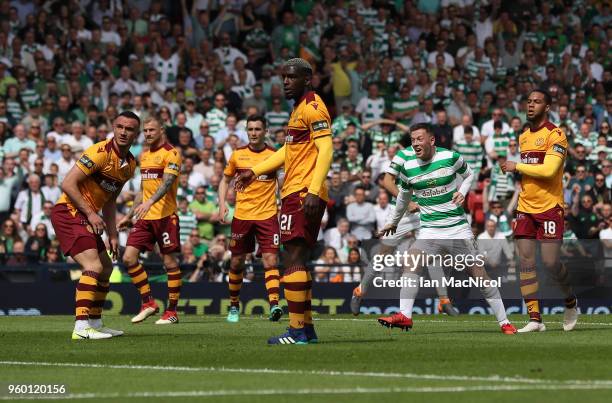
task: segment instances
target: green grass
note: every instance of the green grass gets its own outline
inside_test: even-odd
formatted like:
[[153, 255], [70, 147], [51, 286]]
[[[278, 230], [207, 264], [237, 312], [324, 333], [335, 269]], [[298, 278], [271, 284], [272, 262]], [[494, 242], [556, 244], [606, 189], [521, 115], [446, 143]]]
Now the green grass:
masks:
[[[438, 316], [415, 317], [415, 328], [408, 333], [379, 326], [374, 317], [320, 316], [316, 322], [321, 344], [302, 346], [266, 346], [267, 337], [283, 333], [288, 322], [272, 323], [261, 317], [242, 317], [239, 324], [229, 324], [220, 316], [182, 316], [180, 325], [155, 326], [153, 318], [139, 325], [131, 325], [127, 316], [110, 316], [105, 319], [108, 326], [126, 330], [126, 336], [100, 341], [70, 341], [72, 318], [64, 316], [30, 317], [0, 317], [0, 400], [7, 396], [6, 387], [10, 383], [66, 384], [70, 395], [92, 393], [88, 399], [75, 397], [73, 401], [122, 402], [169, 401], [173, 392], [179, 401], [235, 402], [299, 402], [303, 401], [366, 402], [382, 399], [386, 401], [467, 402], [595, 402], [612, 401], [612, 316], [583, 316], [577, 329], [568, 333], [561, 331], [561, 316], [545, 316], [549, 329], [544, 333], [509, 336], [501, 334], [493, 318], [486, 316], [461, 316], [457, 319]], [[42, 363], [79, 363], [83, 366], [18, 364], [14, 362]], [[525, 317], [514, 317], [516, 324], [521, 325]], [[494, 379], [495, 375], [522, 379]], [[291, 394], [291, 390], [300, 390], [299, 395]], [[135, 365], [156, 367], [130, 368]]]

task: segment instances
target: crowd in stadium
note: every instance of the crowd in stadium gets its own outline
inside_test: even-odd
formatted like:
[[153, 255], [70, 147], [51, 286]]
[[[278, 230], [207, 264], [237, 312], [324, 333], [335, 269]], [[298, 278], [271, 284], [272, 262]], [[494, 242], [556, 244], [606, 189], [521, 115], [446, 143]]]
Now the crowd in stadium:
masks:
[[[303, 57], [316, 68], [311, 83], [332, 114], [334, 160], [329, 175], [330, 200], [313, 259], [319, 281], [360, 281], [360, 268], [367, 259], [360, 245], [383, 226], [391, 199], [381, 187], [382, 175], [414, 123], [431, 123], [438, 146], [459, 151], [479, 176], [465, 204], [478, 239], [504, 239], [512, 237], [512, 213], [520, 187], [520, 177], [500, 171], [504, 160], [520, 161], [519, 136], [526, 122], [526, 96], [533, 88], [544, 88], [553, 98], [549, 120], [563, 129], [571, 144], [565, 170], [565, 239], [612, 239], [612, 64], [612, 16], [609, 3], [596, 1], [479, 1], [467, 0], [359, 1], [192, 0], [0, 1], [0, 251], [9, 264], [34, 261], [59, 262], [63, 260], [50, 223], [50, 210], [60, 195], [60, 182], [85, 148], [112, 135], [112, 122], [119, 112], [130, 109], [141, 118], [157, 114], [164, 123], [168, 141], [179, 148], [184, 156], [178, 191], [183, 263], [198, 267], [189, 279], [219, 281], [228, 267], [230, 225], [220, 223], [217, 190], [231, 152], [246, 143], [245, 118], [254, 114], [266, 116], [270, 146], [281, 147], [291, 107], [284, 97], [278, 67], [290, 57]], [[127, 211], [140, 187], [139, 174], [125, 186], [118, 201], [121, 214]], [[565, 253], [612, 258], [612, 248], [575, 247]], [[130, 150], [137, 157], [142, 151], [142, 138]], [[232, 205], [236, 195], [231, 189], [227, 201]]]

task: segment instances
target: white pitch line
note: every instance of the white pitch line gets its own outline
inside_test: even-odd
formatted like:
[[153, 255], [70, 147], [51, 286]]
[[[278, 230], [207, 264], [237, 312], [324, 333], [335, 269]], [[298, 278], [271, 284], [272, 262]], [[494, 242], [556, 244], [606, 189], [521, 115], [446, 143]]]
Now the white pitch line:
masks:
[[549, 385], [488, 385], [466, 386], [432, 387], [391, 387], [369, 388], [360, 387], [352, 388], [290, 389], [251, 389], [229, 390], [203, 390], [181, 391], [155, 392], [109, 393], [88, 393], [56, 395], [1, 396], [0, 400], [71, 400], [75, 399], [146, 398], [206, 397], [235, 396], [295, 395], [371, 394], [390, 393], [458, 393], [481, 392], [503, 392], [545, 390], [601, 390], [612, 389], [612, 385], [553, 384]]
[[[452, 324], [457, 323], [479, 323], [483, 324], [498, 323], [494, 320], [448, 320], [442, 319], [438, 320], [432, 319], [420, 319], [417, 315], [414, 320], [415, 322], [434, 323]], [[358, 318], [315, 318], [314, 321], [343, 321], [362, 322], [366, 322], [370, 323], [376, 320], [375, 316], [377, 317], [381, 315], [373, 315], [373, 318], [356, 319]], [[578, 321], [578, 326], [582, 325], [605, 326], [612, 326], [612, 323], [598, 322], [582, 322]], [[560, 321], [546, 321], [545, 319], [544, 323], [549, 324], [564, 324]], [[524, 320], [519, 321], [513, 323], [528, 323]], [[260, 320], [257, 318], [245, 318], [247, 319]]]
[[113, 364], [75, 363], [63, 362], [65, 363], [22, 361], [0, 361], [0, 365], [29, 366], [67, 367], [88, 368], [113, 369], [143, 370], [162, 371], [203, 372], [238, 373], [265, 374], [304, 375], [351, 377], [386, 378], [432, 380], [476, 382], [480, 381], [510, 383], [543, 384], [572, 384], [612, 386], [612, 380], [552, 380], [517, 377], [511, 377], [495, 375], [486, 377], [478, 376], [449, 375], [403, 373], [371, 372], [340, 371], [326, 370], [296, 370], [261, 368], [242, 368], [208, 367], [164, 366]]

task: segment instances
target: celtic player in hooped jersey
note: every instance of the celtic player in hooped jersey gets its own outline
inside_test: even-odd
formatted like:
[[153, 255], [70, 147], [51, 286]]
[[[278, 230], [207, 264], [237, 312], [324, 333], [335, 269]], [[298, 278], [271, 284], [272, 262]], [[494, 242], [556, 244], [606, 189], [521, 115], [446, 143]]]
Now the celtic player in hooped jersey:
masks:
[[[421, 228], [417, 239], [407, 253], [414, 258], [407, 261], [419, 262], [419, 255], [428, 261], [431, 256], [443, 256], [462, 257], [469, 275], [479, 284], [482, 293], [497, 319], [504, 334], [515, 334], [517, 329], [507, 320], [505, 308], [498, 289], [493, 285], [477, 257], [478, 253], [472, 233], [462, 206], [465, 196], [469, 190], [474, 176], [468, 165], [458, 153], [434, 146], [435, 140], [429, 124], [415, 124], [410, 130], [414, 155], [409, 157], [398, 169], [399, 190], [395, 212], [390, 222], [380, 233], [386, 235], [395, 233], [397, 226], [407, 209], [413, 193], [421, 211], [420, 216]], [[423, 263], [411, 267], [405, 266], [401, 280], [402, 288], [400, 292], [400, 312], [391, 316], [379, 318], [379, 322], [384, 326], [408, 329], [412, 327], [412, 309], [418, 290]], [[463, 177], [461, 188], [456, 188], [456, 175]]]
[[[382, 237], [379, 248], [375, 253], [379, 255], [393, 254], [402, 244], [404, 248], [404, 242], [414, 241], [414, 234], [418, 233], [420, 225], [419, 204], [411, 203], [408, 214], [404, 214], [399, 222], [395, 233]], [[407, 160], [414, 158], [415, 153], [412, 147], [408, 147], [399, 151], [394, 157], [390, 165], [385, 171], [383, 186], [393, 197], [397, 197], [399, 190], [397, 185], [399, 170]], [[430, 279], [439, 283], [436, 289], [439, 299], [438, 311], [453, 316], [459, 315], [459, 311], [453, 306], [448, 296], [447, 288], [443, 283], [444, 271], [440, 266], [431, 265], [427, 267]], [[360, 312], [360, 304], [374, 278], [378, 273], [373, 270], [373, 261], [365, 268], [362, 280], [353, 291], [350, 307], [353, 314], [357, 316]], [[395, 208], [393, 204], [386, 218], [386, 223], [390, 222], [395, 212]]]

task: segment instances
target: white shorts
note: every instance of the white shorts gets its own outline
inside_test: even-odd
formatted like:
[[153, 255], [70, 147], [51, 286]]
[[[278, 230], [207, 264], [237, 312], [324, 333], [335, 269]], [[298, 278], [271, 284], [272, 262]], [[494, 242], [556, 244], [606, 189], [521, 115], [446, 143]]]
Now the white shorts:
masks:
[[423, 251], [427, 254], [443, 255], [445, 254], [454, 256], [457, 255], [474, 255], [478, 254], [477, 241], [473, 238], [468, 239], [417, 239], [412, 245], [410, 249]]
[[[420, 225], [420, 213], [405, 213], [398, 224], [397, 228], [395, 233], [391, 235], [387, 235], [381, 238], [383, 241], [392, 240], [400, 240], [405, 238], [413, 232], [415, 231], [418, 232]], [[391, 219], [395, 213], [395, 207], [396, 206], [392, 205], [387, 216], [385, 224], [386, 225], [390, 223]]]

